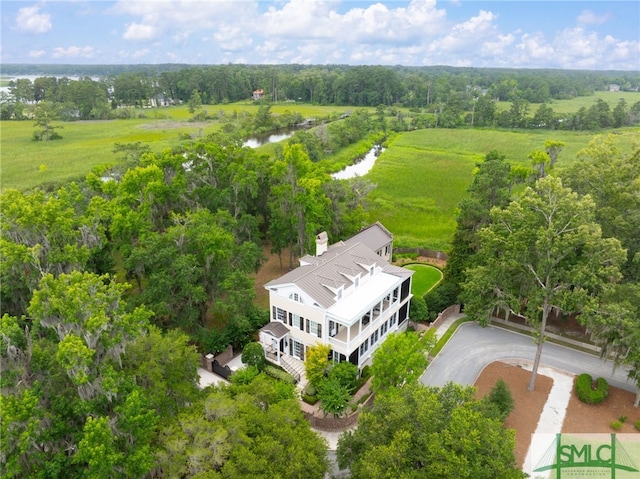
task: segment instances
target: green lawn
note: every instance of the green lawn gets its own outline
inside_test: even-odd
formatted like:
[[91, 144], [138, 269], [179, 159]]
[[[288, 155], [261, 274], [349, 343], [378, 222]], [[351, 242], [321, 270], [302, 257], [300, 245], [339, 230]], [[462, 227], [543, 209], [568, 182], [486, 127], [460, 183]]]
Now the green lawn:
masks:
[[423, 296], [442, 279], [442, 273], [439, 269], [430, 265], [414, 263], [416, 264], [403, 265], [402, 267], [415, 271], [412, 277], [412, 294], [417, 297], [421, 297]]

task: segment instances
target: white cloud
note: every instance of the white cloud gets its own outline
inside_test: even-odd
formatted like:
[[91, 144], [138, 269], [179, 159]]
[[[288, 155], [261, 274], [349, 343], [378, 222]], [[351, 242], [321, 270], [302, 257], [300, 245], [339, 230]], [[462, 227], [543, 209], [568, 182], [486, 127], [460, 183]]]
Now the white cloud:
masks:
[[149, 53], [151, 51], [148, 49], [142, 49], [134, 51], [131, 55], [131, 58], [137, 59], [143, 57]]
[[127, 28], [122, 37], [126, 40], [151, 40], [155, 38], [158, 34], [158, 30], [155, 26], [135, 23], [131, 23]]
[[32, 58], [40, 58], [46, 54], [46, 51], [42, 50], [30, 50], [29, 53], [29, 57]]
[[23, 33], [42, 34], [51, 30], [52, 26], [51, 15], [47, 13], [40, 13], [40, 7], [36, 6], [26, 7], [19, 9], [16, 19], [17, 30]]
[[[144, 45], [155, 55], [167, 55], [171, 60], [188, 63], [205, 59], [212, 63], [282, 63], [323, 64], [332, 63], [430, 65], [437, 64], [478, 66], [583, 68], [590, 63], [598, 70], [614, 66], [620, 69], [638, 68], [638, 42], [636, 38], [615, 38], [615, 31], [608, 37], [592, 32], [590, 26], [601, 25], [613, 16], [608, 13], [602, 14], [586, 9], [576, 16], [577, 28], [564, 30], [557, 34], [547, 32], [545, 25], [524, 31], [503, 29], [500, 3], [492, 4], [492, 10], [476, 10], [476, 14], [462, 19], [454, 24], [447, 16], [447, 10], [460, 10], [460, 1], [414, 0], [367, 0], [362, 2], [341, 0], [118, 0], [107, 12], [125, 17], [121, 35], [124, 39], [153, 42]], [[511, 18], [505, 13], [505, 24]]]
[[59, 47], [54, 48], [53, 53], [53, 58], [91, 58], [95, 56], [99, 52], [90, 46], [79, 47], [77, 46], [71, 46], [67, 48]]
[[485, 40], [492, 40], [497, 36], [497, 32], [493, 22], [497, 17], [492, 12], [481, 10], [478, 15], [471, 18], [465, 22], [453, 26], [450, 33], [430, 45], [430, 51], [461, 52], [468, 52], [482, 46]]
[[611, 17], [609, 13], [604, 13], [606, 14], [599, 15], [589, 10], [583, 10], [579, 16], [577, 17], [577, 21], [579, 25], [595, 25], [602, 24], [608, 21]]

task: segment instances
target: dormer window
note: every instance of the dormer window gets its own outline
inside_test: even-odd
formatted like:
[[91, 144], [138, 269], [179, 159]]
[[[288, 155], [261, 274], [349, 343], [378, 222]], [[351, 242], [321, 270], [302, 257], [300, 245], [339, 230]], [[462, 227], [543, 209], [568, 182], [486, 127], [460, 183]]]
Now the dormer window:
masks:
[[359, 276], [357, 276], [356, 278], [355, 276], [354, 283], [354, 287], [357, 288], [358, 288], [359, 284]]
[[374, 275], [375, 265], [369, 268], [369, 272], [370, 276], [373, 276]]
[[337, 300], [343, 299], [342, 298], [343, 293], [343, 289], [341, 286], [337, 291]]
[[289, 295], [289, 299], [290, 299], [296, 302], [303, 303], [302, 298], [299, 294], [294, 292]]

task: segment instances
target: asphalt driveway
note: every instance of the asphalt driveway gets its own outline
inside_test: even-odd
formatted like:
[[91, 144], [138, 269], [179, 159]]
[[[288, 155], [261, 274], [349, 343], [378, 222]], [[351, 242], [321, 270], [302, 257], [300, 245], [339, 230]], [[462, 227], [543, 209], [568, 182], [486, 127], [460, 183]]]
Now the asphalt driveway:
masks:
[[[476, 322], [469, 322], [461, 325], [438, 355], [430, 364], [420, 379], [424, 385], [442, 386], [450, 381], [465, 385], [473, 384], [482, 369], [493, 361], [510, 358], [517, 359], [527, 359], [533, 361], [536, 347], [530, 337], [493, 326], [481, 327]], [[626, 370], [618, 367], [614, 373], [611, 361], [603, 361], [597, 356], [547, 342], [543, 347], [541, 364], [577, 374], [588, 373], [593, 377], [604, 377], [611, 385], [636, 393], [636, 386], [627, 380]]]

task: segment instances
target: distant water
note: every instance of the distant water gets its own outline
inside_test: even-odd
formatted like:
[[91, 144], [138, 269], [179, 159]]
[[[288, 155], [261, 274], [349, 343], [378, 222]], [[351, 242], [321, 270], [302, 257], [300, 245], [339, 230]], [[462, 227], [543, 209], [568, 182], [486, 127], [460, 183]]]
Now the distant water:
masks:
[[368, 152], [362, 160], [352, 165], [348, 166], [339, 172], [331, 175], [335, 179], [348, 179], [357, 176], [362, 176], [368, 173], [374, 165], [378, 157], [385, 149], [377, 145]]
[[291, 137], [295, 133], [295, 129], [291, 131], [287, 132], [254, 137], [250, 138], [243, 143], [244, 147], [256, 148], [266, 144], [279, 142]]

